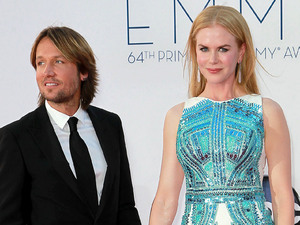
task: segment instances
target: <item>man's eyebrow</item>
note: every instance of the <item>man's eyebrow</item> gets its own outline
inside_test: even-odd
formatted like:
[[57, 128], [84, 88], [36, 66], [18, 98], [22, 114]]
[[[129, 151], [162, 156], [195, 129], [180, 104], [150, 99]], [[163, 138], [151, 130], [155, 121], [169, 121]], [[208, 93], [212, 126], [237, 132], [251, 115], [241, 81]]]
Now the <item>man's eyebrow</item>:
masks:
[[[52, 57], [50, 58], [66, 58], [62, 55], [57, 55]], [[36, 56], [36, 59], [44, 58], [44, 56]]]

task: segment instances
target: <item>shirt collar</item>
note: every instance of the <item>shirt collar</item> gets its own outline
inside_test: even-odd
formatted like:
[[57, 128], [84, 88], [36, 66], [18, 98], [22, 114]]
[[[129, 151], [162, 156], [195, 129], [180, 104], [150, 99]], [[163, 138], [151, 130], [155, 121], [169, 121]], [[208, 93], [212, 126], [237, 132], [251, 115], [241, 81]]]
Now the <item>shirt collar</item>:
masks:
[[[48, 113], [48, 114], [58, 126], [61, 130], [69, 129], [69, 127], [67, 124], [68, 121], [71, 116], [65, 114], [58, 111], [50, 106], [47, 100], [45, 102], [45, 106]], [[78, 124], [84, 124], [87, 117], [87, 112], [82, 109], [81, 107], [81, 105], [73, 116], [74, 117], [78, 118]]]

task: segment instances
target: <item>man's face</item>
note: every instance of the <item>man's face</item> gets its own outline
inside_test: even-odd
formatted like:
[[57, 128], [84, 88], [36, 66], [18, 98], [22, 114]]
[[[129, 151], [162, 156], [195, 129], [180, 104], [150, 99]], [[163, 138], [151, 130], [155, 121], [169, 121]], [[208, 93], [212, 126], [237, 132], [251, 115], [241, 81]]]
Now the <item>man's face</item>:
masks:
[[76, 65], [66, 59], [49, 38], [45, 37], [40, 42], [37, 47], [36, 54], [36, 78], [39, 89], [41, 94], [48, 102], [51, 106], [55, 108], [54, 105], [67, 105], [71, 106], [73, 105], [78, 106], [80, 99], [80, 92], [81, 80], [84, 80], [88, 75], [79, 73]]

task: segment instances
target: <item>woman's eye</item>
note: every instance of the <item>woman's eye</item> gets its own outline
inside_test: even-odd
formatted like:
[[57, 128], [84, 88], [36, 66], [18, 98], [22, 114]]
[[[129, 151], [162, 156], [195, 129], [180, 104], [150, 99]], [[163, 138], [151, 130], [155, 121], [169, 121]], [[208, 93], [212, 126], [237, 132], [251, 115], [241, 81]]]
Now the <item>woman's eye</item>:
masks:
[[207, 52], [208, 50], [208, 48], [204, 47], [200, 48], [200, 51], [203, 52]]
[[222, 52], [227, 52], [229, 50], [225, 48], [220, 48], [219, 51]]
[[61, 64], [64, 62], [61, 60], [56, 60], [56, 63]]

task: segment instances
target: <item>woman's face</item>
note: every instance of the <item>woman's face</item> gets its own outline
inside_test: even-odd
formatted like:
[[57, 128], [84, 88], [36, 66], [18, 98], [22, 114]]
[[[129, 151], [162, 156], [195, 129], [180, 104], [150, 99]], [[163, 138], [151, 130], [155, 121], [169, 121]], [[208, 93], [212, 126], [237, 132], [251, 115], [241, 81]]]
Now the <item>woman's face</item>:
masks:
[[221, 25], [215, 25], [199, 30], [196, 36], [196, 48], [197, 62], [200, 70], [203, 75], [206, 79], [208, 84], [228, 84], [233, 85], [235, 77], [235, 72], [237, 63], [242, 61], [245, 50], [245, 46], [244, 44], [239, 48], [235, 37], [230, 33]]

